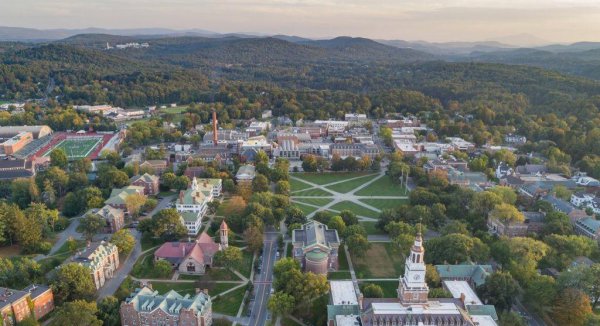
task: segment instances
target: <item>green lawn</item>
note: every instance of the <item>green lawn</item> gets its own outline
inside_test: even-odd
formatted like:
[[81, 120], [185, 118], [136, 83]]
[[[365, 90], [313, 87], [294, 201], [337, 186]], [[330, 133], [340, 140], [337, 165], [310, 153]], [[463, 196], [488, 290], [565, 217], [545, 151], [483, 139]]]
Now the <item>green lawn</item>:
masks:
[[244, 286], [223, 296], [215, 297], [212, 304], [213, 312], [219, 313], [232, 316], [236, 315], [242, 302], [244, 294], [246, 290], [246, 286]]
[[160, 245], [165, 242], [159, 239], [151, 237], [149, 234], [144, 233], [142, 236], [141, 241], [141, 245], [142, 251], [145, 251], [149, 249]]
[[169, 113], [178, 114], [186, 112], [186, 111], [188, 108], [188, 106], [180, 106], [176, 107], [168, 107], [163, 109], [159, 109], [160, 112], [163, 113]]
[[173, 273], [173, 271], [167, 278], [157, 272], [154, 267], [154, 259], [153, 252], [150, 252], [138, 258], [138, 259], [132, 269], [131, 275], [137, 278], [150, 279], [170, 279]]
[[291, 194], [292, 197], [297, 196], [301, 196], [322, 197], [328, 197], [333, 196], [333, 194], [324, 190], [316, 188], [312, 188], [314, 189], [309, 189], [296, 192], [292, 193]]
[[375, 178], [376, 177], [372, 175], [368, 175], [360, 178], [336, 184], [329, 186], [327, 186], [327, 188], [340, 193], [346, 193], [351, 191], [358, 187]]
[[329, 272], [328, 275], [328, 279], [331, 280], [346, 280], [351, 279], [351, 276], [350, 271], [337, 271], [335, 272]]
[[292, 256], [293, 245], [290, 243], [286, 243], [286, 257], [287, 257], [291, 258]]
[[404, 192], [404, 188], [397, 184], [392, 182], [390, 178], [386, 175], [385, 175], [365, 188], [362, 189], [356, 193], [356, 195], [363, 196], [404, 196], [409, 194]]
[[62, 141], [58, 144], [47, 151], [43, 156], [49, 156], [51, 152], [57, 149], [63, 149], [69, 159], [74, 159], [87, 157], [101, 142], [103, 138], [93, 137], [89, 137], [84, 139], [80, 139], [68, 138]]
[[293, 205], [301, 209], [305, 215], [309, 215], [310, 214], [316, 210], [317, 210], [317, 208], [299, 203], [294, 202]]
[[346, 252], [344, 249], [344, 244], [341, 244], [338, 251], [338, 269], [341, 270], [349, 270], [349, 265], [347, 259]]
[[387, 209], [391, 209], [396, 208], [404, 204], [408, 204], [408, 199], [358, 199], [362, 202], [363, 202], [368, 205], [372, 206], [381, 210]]
[[351, 178], [363, 176], [368, 173], [354, 173], [348, 172], [334, 173], [330, 172], [328, 173], [295, 173], [291, 175], [293, 176], [316, 184], [323, 185], [344, 180]]
[[359, 222], [359, 224], [363, 226], [368, 235], [379, 235], [386, 234], [385, 232], [375, 227], [377, 222], [370, 222], [364, 221], [366, 222]]
[[289, 179], [290, 187], [292, 191], [294, 191], [306, 189], [312, 187], [312, 186], [306, 183], [296, 179], [290, 178]]
[[398, 281], [370, 281], [368, 282], [361, 282], [360, 281], [359, 286], [362, 292], [363, 285], [364, 286], [368, 284], [374, 284], [378, 285], [383, 289], [384, 297], [385, 298], [396, 298], [398, 297], [397, 292], [398, 285]]
[[159, 291], [160, 294], [163, 294], [171, 290], [175, 290], [177, 292], [182, 295], [189, 294], [193, 296], [196, 292], [196, 288], [201, 290], [208, 289], [209, 295], [214, 296], [239, 285], [234, 283], [225, 283], [187, 282], [186, 283], [180, 282], [152, 282], [153, 289]]
[[282, 318], [281, 323], [282, 326], [302, 326], [296, 322], [288, 317], [284, 317], [286, 318]]
[[242, 264], [241, 262], [239, 269], [238, 267], [238, 272], [239, 272], [246, 277], [249, 278], [252, 270], [252, 267], [253, 253], [247, 250], [243, 250], [242, 253], [243, 254], [242, 259]]
[[210, 268], [205, 275], [180, 275], [179, 278], [181, 280], [194, 280], [202, 282], [221, 281], [241, 281], [239, 277], [229, 270], [221, 268]]
[[324, 206], [331, 202], [333, 200], [330, 198], [322, 198], [317, 197], [313, 198], [303, 198], [293, 199], [296, 201], [301, 203], [310, 204], [318, 206]]
[[358, 278], [396, 278], [403, 273], [404, 267], [404, 258], [402, 254], [393, 252], [391, 247], [391, 243], [371, 243], [371, 247], [363, 257], [352, 256], [352, 260], [355, 271]]
[[349, 210], [360, 216], [372, 217], [373, 218], [378, 218], [380, 213], [366, 208], [353, 203], [354, 202], [346, 201], [342, 201], [330, 207], [331, 210], [335, 210], [340, 211], [345, 210]]

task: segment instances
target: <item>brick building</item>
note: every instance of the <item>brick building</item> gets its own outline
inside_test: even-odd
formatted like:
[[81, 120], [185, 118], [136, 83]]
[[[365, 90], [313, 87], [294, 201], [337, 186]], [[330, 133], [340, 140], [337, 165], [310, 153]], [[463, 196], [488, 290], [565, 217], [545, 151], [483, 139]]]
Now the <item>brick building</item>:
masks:
[[88, 245], [83, 251], [78, 253], [70, 259], [70, 262], [77, 263], [89, 269], [92, 278], [95, 285], [96, 289], [100, 289], [105, 284], [106, 280], [113, 278], [114, 272], [119, 266], [119, 256], [117, 247], [111, 243], [102, 241]]
[[338, 270], [338, 251], [340, 242], [336, 229], [329, 230], [327, 226], [317, 221], [312, 221], [303, 225], [301, 229], [292, 230], [293, 256], [299, 262], [305, 271], [310, 271], [317, 274], [325, 274], [330, 270]]
[[29, 300], [32, 303], [34, 311], [34, 317], [38, 319], [43, 317], [54, 309], [53, 293], [50, 287], [42, 285], [37, 285], [33, 284], [22, 290], [9, 289], [0, 287], [0, 312], [2, 319], [4, 325], [15, 325], [32, 314], [30, 307]]
[[155, 195], [159, 193], [159, 176], [151, 175], [147, 173], [143, 173], [145, 174], [132, 177], [130, 181], [130, 185], [139, 186], [144, 188], [144, 195]]

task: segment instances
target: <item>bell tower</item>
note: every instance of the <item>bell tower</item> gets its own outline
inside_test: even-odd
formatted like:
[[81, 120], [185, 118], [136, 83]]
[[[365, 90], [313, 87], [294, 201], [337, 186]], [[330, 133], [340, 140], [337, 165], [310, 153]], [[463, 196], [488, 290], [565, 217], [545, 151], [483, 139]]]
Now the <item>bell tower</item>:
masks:
[[223, 220], [220, 226], [220, 238], [221, 250], [228, 248], [228, 226], [225, 221], [226, 220]]
[[428, 299], [428, 293], [429, 289], [425, 280], [426, 268], [424, 261], [424, 250], [421, 232], [419, 232], [416, 236], [415, 240], [409, 255], [406, 259], [404, 276], [400, 278], [398, 292], [398, 296], [401, 302], [401, 303], [408, 304], [427, 303]]

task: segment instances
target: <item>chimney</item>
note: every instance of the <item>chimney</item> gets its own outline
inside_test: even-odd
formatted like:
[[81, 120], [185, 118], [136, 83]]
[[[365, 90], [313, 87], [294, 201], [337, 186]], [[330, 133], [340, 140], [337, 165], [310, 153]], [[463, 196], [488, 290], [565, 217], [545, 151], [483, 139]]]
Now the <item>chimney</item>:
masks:
[[362, 310], [363, 310], [363, 303], [364, 297], [362, 293], [360, 293], [358, 297], [358, 301], [359, 309]]
[[465, 294], [461, 292], [460, 299], [460, 300], [463, 304], [463, 305], [465, 304], [465, 300], [466, 298]]
[[195, 293], [198, 294], [201, 292], [200, 288], [195, 288]]
[[203, 293], [207, 295], [208, 295], [209, 290], [205, 288], [204, 290], [203, 288]]
[[214, 146], [217, 146], [218, 142], [217, 121], [217, 116], [216, 111], [214, 108], [212, 111], [213, 135], [213, 142]]

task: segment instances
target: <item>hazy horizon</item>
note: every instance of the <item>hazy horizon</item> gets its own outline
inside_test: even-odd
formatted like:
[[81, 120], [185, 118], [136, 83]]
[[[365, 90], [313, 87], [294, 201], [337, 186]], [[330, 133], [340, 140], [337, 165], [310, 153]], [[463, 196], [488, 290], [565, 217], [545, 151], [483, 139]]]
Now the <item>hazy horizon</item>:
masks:
[[221, 33], [239, 33], [281, 34], [312, 38], [327, 38], [341, 35], [379, 39], [419, 40], [433, 42], [467, 42], [496, 40], [514, 44], [523, 43], [565, 43], [600, 40], [600, 2], [585, 0], [512, 0], [499, 2], [490, 0], [401, 1], [385, 0], [366, 1], [352, 0], [202, 0], [198, 1], [188, 0], [58, 0], [50, 2], [37, 0], [22, 0], [1, 5], [0, 24], [4, 26], [44, 29], [80, 29], [92, 27], [110, 29], [153, 28], [166, 28], [178, 30], [200, 29]]

